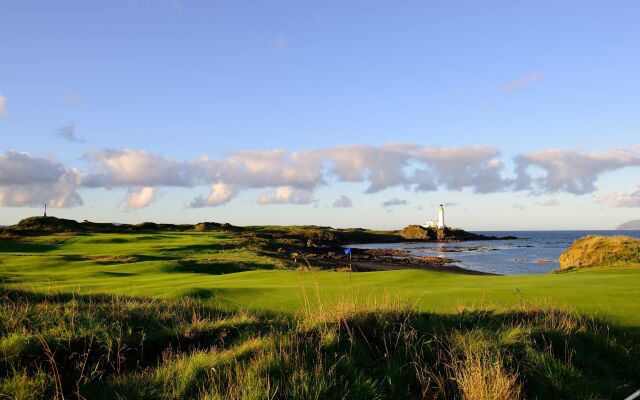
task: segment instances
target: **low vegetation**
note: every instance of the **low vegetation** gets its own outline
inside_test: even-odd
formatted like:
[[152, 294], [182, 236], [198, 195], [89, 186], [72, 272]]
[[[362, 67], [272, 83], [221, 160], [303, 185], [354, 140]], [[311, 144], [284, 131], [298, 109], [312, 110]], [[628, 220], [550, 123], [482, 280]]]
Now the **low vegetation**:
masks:
[[0, 392], [4, 397], [20, 399], [69, 398], [106, 399], [326, 399], [456, 398], [475, 399], [561, 398], [570, 399], [623, 397], [640, 385], [640, 338], [638, 330], [616, 326], [594, 318], [585, 318], [571, 311], [523, 304], [502, 312], [462, 307], [454, 314], [423, 313], [401, 302], [389, 299], [360, 306], [350, 301], [313, 309], [304, 307], [295, 315], [254, 312], [230, 312], [208, 307], [195, 299], [168, 300], [100, 295], [42, 294], [2, 287], [0, 291]]
[[[631, 257], [615, 261], [621, 268], [581, 269], [567, 273], [520, 276], [479, 276], [420, 270], [404, 270], [351, 274], [349, 268], [333, 268], [348, 259], [337, 245], [343, 232], [321, 227], [235, 227], [223, 224], [205, 223], [168, 229], [154, 223], [129, 226], [127, 231], [26, 231], [19, 235], [9, 229], [0, 239], [0, 399], [322, 399], [329, 398], [362, 399], [623, 398], [640, 387], [640, 297], [640, 268], [629, 268]], [[354, 250], [354, 258], [398, 256], [383, 251], [370, 254]], [[351, 238], [386, 234], [351, 229]]]
[[602, 267], [619, 267], [623, 266], [632, 267], [640, 267], [640, 239], [633, 238], [628, 236], [615, 236], [611, 237], [597, 236], [588, 236], [575, 241], [568, 249], [563, 252], [559, 258], [560, 265], [562, 269]]

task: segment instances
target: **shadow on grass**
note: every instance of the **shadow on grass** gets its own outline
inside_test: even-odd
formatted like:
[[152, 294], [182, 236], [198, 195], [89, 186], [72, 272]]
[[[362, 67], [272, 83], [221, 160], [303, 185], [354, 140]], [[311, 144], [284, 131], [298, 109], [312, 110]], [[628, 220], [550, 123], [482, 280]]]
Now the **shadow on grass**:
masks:
[[139, 275], [136, 273], [125, 272], [107, 271], [101, 271], [94, 274], [93, 273], [94, 276], [115, 277], [127, 277]]
[[138, 254], [126, 255], [104, 256], [92, 256], [68, 254], [60, 257], [67, 262], [75, 262], [90, 261], [100, 265], [114, 265], [125, 264], [149, 261], [166, 261], [175, 259], [174, 257], [150, 255], [142, 255]]
[[0, 238], [0, 252], [40, 253], [44, 253], [58, 249], [60, 247], [59, 243], [47, 243], [33, 242], [26, 239]]
[[214, 297], [214, 294], [215, 290], [213, 289], [197, 288], [193, 288], [185, 291], [182, 295], [184, 297], [195, 299], [210, 299]]
[[162, 248], [162, 252], [168, 252], [175, 253], [173, 252], [184, 253], [198, 253], [214, 251], [218, 251], [243, 248], [241, 244], [232, 242], [230, 243], [223, 243], [215, 242], [217, 243], [197, 244], [192, 244], [181, 246], [172, 247], [168, 247]]
[[169, 273], [191, 273], [217, 275], [241, 272], [253, 270], [270, 270], [274, 269], [273, 264], [252, 262], [216, 262], [214, 261], [204, 262], [196, 260], [181, 260], [175, 264], [163, 267], [162, 271]]

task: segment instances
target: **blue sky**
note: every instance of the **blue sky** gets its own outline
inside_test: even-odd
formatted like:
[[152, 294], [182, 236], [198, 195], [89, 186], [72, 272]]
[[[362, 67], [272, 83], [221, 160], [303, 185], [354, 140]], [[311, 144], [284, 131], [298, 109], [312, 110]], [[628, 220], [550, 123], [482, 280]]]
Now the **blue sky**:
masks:
[[[449, 222], [470, 229], [607, 229], [627, 220], [640, 217], [640, 99], [639, 4], [633, 1], [445, 2], [346, 2], [135, 0], [39, 2], [41, 1], [0, 1], [0, 225], [41, 211], [34, 205], [46, 202], [61, 206], [51, 214], [79, 219], [127, 222], [150, 220], [171, 222], [226, 221], [239, 224], [290, 223], [393, 228], [430, 218], [439, 202], [452, 203], [446, 208]], [[386, 165], [388, 143], [414, 144], [418, 149], [401, 154], [401, 177], [368, 194], [373, 169], [392, 176], [397, 165]], [[288, 180], [278, 172], [278, 164], [300, 151], [310, 151], [319, 164], [289, 166], [300, 175]], [[349, 148], [365, 167], [354, 170], [332, 170], [337, 150], [345, 145], [367, 146]], [[246, 168], [260, 152], [282, 149], [284, 160], [271, 160], [268, 174]], [[491, 191], [475, 181], [460, 183], [466, 174], [486, 167], [500, 175]], [[454, 164], [415, 154], [431, 148], [467, 149]], [[417, 181], [409, 176], [414, 165], [424, 163], [433, 180], [429, 190], [416, 190]], [[158, 171], [175, 169], [174, 160], [185, 173], [175, 179], [140, 177], [136, 166]], [[229, 160], [242, 158], [243, 173], [220, 173]], [[496, 151], [475, 163], [471, 161], [479, 145]], [[206, 174], [190, 165], [204, 156], [210, 157]], [[60, 175], [37, 176], [30, 168], [60, 170]], [[352, 207], [331, 207], [342, 194], [351, 200]], [[381, 207], [391, 197], [407, 201], [405, 206]], [[594, 185], [571, 187], [574, 179]], [[526, 177], [547, 179], [527, 185]], [[523, 167], [519, 176], [516, 170], [518, 156]], [[237, 156], [240, 151], [253, 151], [252, 155]]]

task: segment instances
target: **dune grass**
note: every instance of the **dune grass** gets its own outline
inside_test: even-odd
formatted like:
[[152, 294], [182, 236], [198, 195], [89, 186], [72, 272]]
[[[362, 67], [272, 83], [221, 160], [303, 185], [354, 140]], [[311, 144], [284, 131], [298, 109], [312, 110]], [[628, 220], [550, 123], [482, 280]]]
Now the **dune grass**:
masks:
[[601, 236], [587, 236], [577, 240], [566, 250], [559, 256], [559, 261], [562, 269], [589, 268], [616, 267], [640, 267], [640, 239], [627, 236], [613, 236], [609, 237]]
[[360, 305], [347, 301], [313, 309], [303, 308], [293, 315], [219, 310], [192, 299], [175, 301], [106, 295], [42, 294], [2, 287], [0, 291], [0, 395], [21, 399], [64, 398], [111, 399], [334, 399], [449, 398], [480, 399], [557, 398], [573, 399], [622, 397], [640, 384], [639, 329], [608, 324], [597, 318], [584, 317], [572, 311], [524, 304], [500, 312], [467, 308], [451, 314], [425, 313], [401, 301], [389, 298]]

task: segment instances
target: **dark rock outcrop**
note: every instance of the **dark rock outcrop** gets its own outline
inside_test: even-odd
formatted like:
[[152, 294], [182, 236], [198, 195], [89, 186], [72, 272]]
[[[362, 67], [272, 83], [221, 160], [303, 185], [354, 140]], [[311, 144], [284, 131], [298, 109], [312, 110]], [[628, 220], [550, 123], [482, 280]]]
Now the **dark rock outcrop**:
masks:
[[452, 229], [446, 227], [442, 229], [434, 228], [429, 228], [419, 225], [409, 225], [399, 232], [402, 239], [412, 241], [425, 241], [448, 242], [479, 240], [511, 240], [516, 238], [512, 236], [500, 237], [480, 235], [465, 231], [461, 229]]

